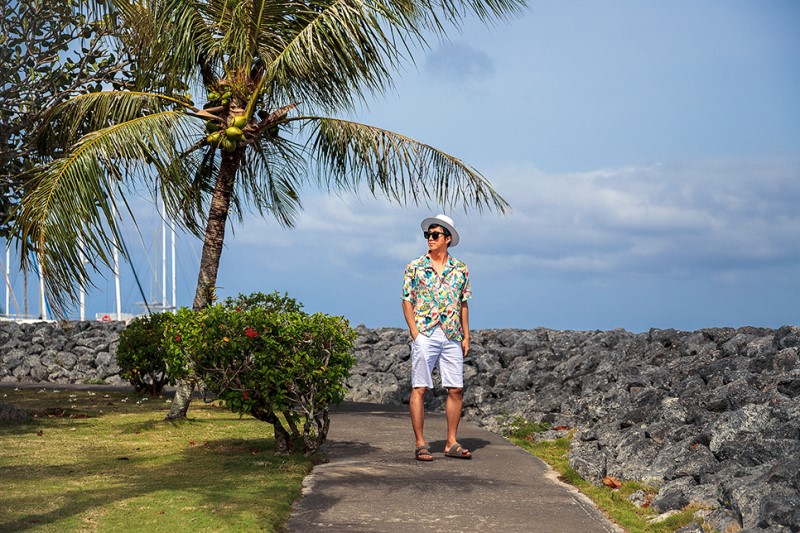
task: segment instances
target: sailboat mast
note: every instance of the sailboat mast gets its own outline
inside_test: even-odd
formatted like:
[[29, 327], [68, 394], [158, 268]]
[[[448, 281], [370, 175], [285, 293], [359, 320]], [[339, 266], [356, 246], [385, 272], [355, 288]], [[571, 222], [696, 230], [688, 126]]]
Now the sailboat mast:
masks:
[[172, 303], [172, 307], [173, 313], [177, 311], [176, 292], [176, 268], [175, 251], [176, 245], [175, 224], [174, 219], [171, 223], [171, 270], [171, 276]]
[[[85, 321], [85, 289], [82, 283], [80, 286], [79, 300], [80, 304], [80, 321]], [[86, 264], [86, 259], [84, 253], [84, 245], [83, 238], [79, 237], [78, 241], [79, 249], [79, 256], [81, 264], [84, 265]]]
[[[120, 279], [119, 256], [119, 248], [120, 244], [115, 237], [113, 253], [115, 287], [116, 311], [116, 320], [120, 321], [122, 319], [121, 314], [121, 296]], [[112, 201], [112, 216], [116, 221], [117, 215], [116, 204]]]
[[11, 316], [10, 315], [10, 253], [10, 244], [7, 240], [6, 249], [5, 276], [6, 283], [5, 286], [5, 312], [7, 317]]
[[166, 249], [167, 245], [166, 238], [166, 211], [165, 204], [162, 200], [161, 210], [162, 226], [162, 252], [161, 256], [162, 284], [162, 301], [161, 299], [162, 309], [166, 309], [167, 305], [167, 291], [166, 272], [167, 256]]
[[39, 301], [40, 311], [39, 315], [41, 320], [47, 320], [47, 315], [45, 293], [45, 285], [42, 264], [40, 258], [37, 258], [37, 263], [39, 278]]

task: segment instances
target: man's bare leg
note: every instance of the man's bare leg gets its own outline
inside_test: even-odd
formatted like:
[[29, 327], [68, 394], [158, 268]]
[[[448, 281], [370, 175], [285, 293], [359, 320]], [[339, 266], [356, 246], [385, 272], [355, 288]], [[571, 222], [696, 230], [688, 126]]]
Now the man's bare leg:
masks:
[[424, 428], [424, 396], [427, 391], [427, 387], [418, 387], [412, 389], [409, 404], [412, 426], [415, 437], [415, 447], [426, 446], [423, 432]]
[[463, 398], [463, 389], [459, 388], [449, 388], [446, 403], [447, 437], [445, 449], [449, 449], [451, 445], [457, 442], [457, 432], [462, 410]]
[[[463, 398], [463, 388], [449, 388], [446, 404], [447, 436], [445, 447], [445, 453], [457, 442], [457, 432], [462, 412]], [[464, 451], [468, 453], [465, 448]]]

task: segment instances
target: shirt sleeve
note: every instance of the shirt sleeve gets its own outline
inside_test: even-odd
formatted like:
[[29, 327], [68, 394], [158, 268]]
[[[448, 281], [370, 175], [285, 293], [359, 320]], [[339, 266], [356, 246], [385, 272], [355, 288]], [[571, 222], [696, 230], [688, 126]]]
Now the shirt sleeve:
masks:
[[472, 292], [470, 283], [469, 278], [469, 272], [467, 267], [465, 265], [464, 270], [464, 283], [462, 287], [461, 296], [461, 301], [463, 302], [468, 300], [472, 298]]
[[402, 300], [413, 302], [416, 299], [415, 282], [415, 268], [411, 264], [407, 265], [404, 273], [404, 277], [402, 293]]

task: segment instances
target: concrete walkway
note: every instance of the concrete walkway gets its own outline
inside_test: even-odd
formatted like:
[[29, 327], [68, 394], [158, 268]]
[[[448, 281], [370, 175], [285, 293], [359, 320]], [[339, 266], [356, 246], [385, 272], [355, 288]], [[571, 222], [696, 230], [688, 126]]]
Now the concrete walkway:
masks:
[[443, 453], [446, 424], [443, 415], [426, 414], [425, 432], [435, 461], [421, 462], [414, 459], [413, 438], [407, 409], [368, 404], [345, 403], [333, 409], [326, 450], [330, 462], [317, 466], [304, 482], [304, 496], [297, 502], [288, 526], [289, 531], [362, 532], [406, 533], [413, 532], [582, 532], [617, 532], [622, 530], [604, 517], [589, 500], [567, 485], [557, 481], [555, 473], [543, 462], [498, 435], [462, 421], [459, 430], [459, 442], [473, 452], [473, 460], [446, 458]]

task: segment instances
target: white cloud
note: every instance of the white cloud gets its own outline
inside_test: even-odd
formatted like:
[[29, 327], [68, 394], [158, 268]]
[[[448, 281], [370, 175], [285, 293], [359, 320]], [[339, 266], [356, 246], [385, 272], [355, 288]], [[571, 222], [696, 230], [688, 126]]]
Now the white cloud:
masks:
[[[468, 219], [466, 227], [476, 232], [481, 242], [476, 246], [498, 259], [511, 252], [527, 256], [535, 267], [549, 270], [618, 271], [646, 268], [662, 274], [677, 268], [740, 268], [753, 262], [778, 264], [797, 261], [800, 256], [800, 213], [795, 209], [800, 195], [800, 164], [781, 160], [759, 164], [736, 161], [721, 161], [679, 165], [668, 164], [565, 174], [546, 174], [529, 167], [499, 169], [492, 173], [500, 190], [510, 199], [514, 212], [506, 219], [489, 219], [474, 223]], [[722, 265], [718, 259], [723, 259], [729, 266]]]
[[[509, 217], [453, 213], [462, 234], [462, 244], [452, 252], [481, 270], [518, 274], [522, 272], [582, 279], [629, 274], [650, 277], [696, 277], [728, 279], [731, 272], [796, 265], [800, 259], [800, 213], [795, 209], [800, 192], [800, 164], [784, 161], [756, 164], [732, 160], [678, 165], [667, 164], [565, 174], [547, 174], [530, 167], [497, 169], [492, 174], [498, 187], [514, 208]], [[274, 223], [248, 219], [224, 254], [248, 254], [250, 263], [289, 275], [310, 269], [309, 265], [323, 265], [334, 278], [337, 271], [349, 277], [396, 277], [403, 264], [426, 250], [417, 221], [437, 209], [397, 207], [379, 199], [346, 197], [340, 198], [309, 192], [296, 229], [281, 229]]]

